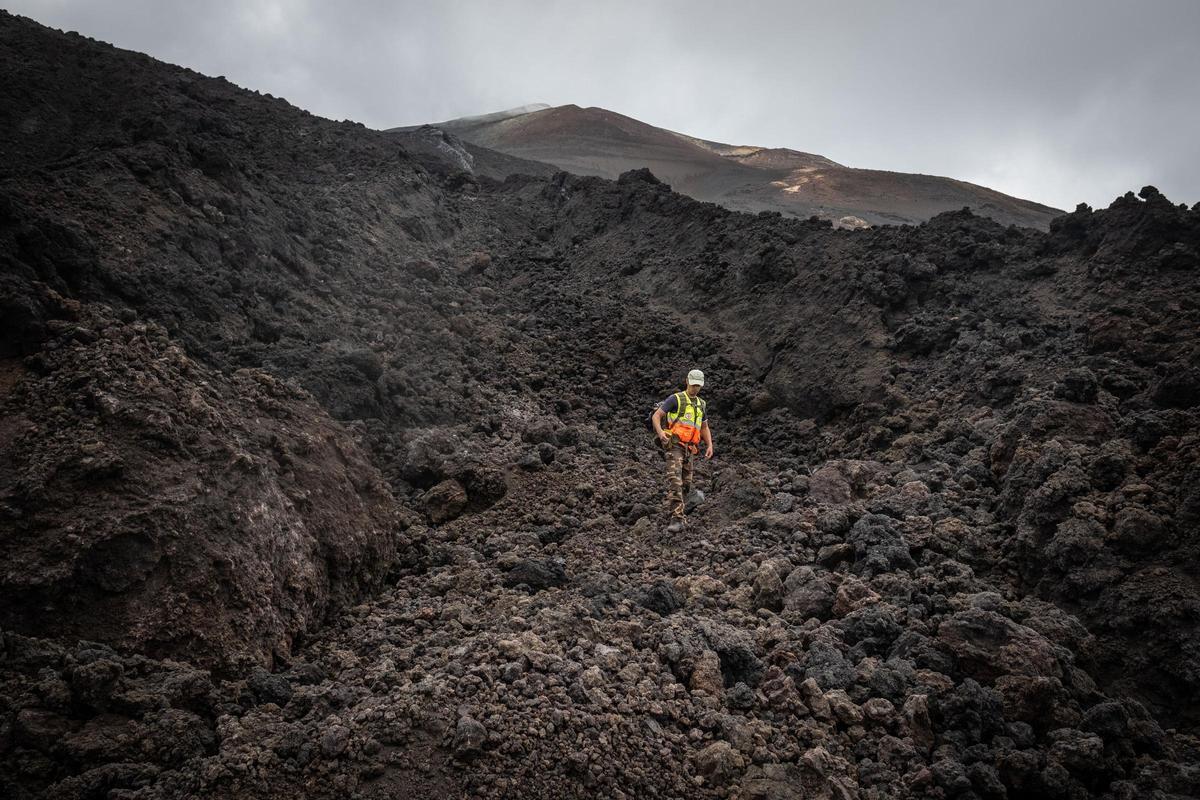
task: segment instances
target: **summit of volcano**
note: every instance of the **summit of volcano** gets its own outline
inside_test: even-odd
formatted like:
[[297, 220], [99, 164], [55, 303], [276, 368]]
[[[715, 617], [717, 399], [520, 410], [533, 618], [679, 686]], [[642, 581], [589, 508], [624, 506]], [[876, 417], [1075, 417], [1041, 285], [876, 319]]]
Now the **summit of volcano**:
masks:
[[724, 144], [669, 131], [603, 108], [536, 104], [491, 114], [456, 119], [427, 126], [453, 134], [467, 142], [526, 159], [543, 162], [575, 174], [615, 178], [629, 170], [647, 168], [678, 192], [738, 211], [774, 211], [800, 218], [815, 216], [833, 221], [841, 228], [885, 224], [916, 224], [943, 212], [970, 208], [972, 212], [999, 222], [1045, 229], [1060, 210], [952, 178], [848, 167], [821, 156], [789, 149]]

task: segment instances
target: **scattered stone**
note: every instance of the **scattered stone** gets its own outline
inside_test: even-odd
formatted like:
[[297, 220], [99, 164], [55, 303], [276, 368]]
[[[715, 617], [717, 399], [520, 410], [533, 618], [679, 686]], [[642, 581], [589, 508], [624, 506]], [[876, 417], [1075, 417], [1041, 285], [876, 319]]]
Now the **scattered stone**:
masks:
[[829, 702], [816, 679], [809, 677], [804, 680], [798, 688], [812, 715], [817, 718], [827, 720], [832, 719], [833, 713]]
[[320, 752], [323, 757], [329, 759], [337, 758], [345, 752], [349, 744], [351, 736], [350, 730], [341, 724], [333, 724], [325, 729], [320, 738]]
[[580, 681], [583, 686], [587, 688], [599, 688], [607, 683], [603, 672], [599, 666], [592, 666], [582, 672], [580, 676]]
[[935, 738], [926, 695], [915, 694], [909, 696], [905, 701], [902, 714], [908, 734], [916, 746], [924, 752], [930, 751], [935, 743]]
[[864, 719], [863, 711], [851, 700], [844, 690], [837, 689], [826, 692], [825, 697], [837, 719], [845, 725], [856, 725], [862, 723]]
[[818, 552], [816, 562], [827, 569], [832, 569], [841, 563], [853, 560], [855, 550], [853, 545], [846, 543], [835, 543], [821, 548]]
[[870, 604], [879, 602], [880, 596], [869, 585], [857, 578], [851, 576], [846, 578], [838, 587], [832, 606], [833, 616], [844, 617]]
[[722, 697], [724, 689], [724, 685], [719, 655], [711, 650], [705, 650], [700, 653], [689, 680], [689, 688], [693, 691], [702, 691], [713, 697]]
[[783, 583], [773, 563], [768, 562], [761, 566], [755, 576], [753, 583], [753, 602], [756, 608], [762, 608], [774, 611], [782, 610], [784, 589]]
[[529, 591], [536, 592], [566, 584], [567, 578], [565, 570], [562, 564], [555, 561], [542, 559], [521, 559], [508, 569], [503, 580], [503, 585], [510, 588], [521, 586], [527, 587]]
[[976, 608], [972, 608], [957, 613], [942, 623], [938, 630], [938, 639], [957, 656], [960, 666], [967, 674], [978, 678], [991, 679], [1003, 674], [1016, 674], [1036, 676], [1056, 676], [1062, 673], [1054, 645], [1036, 632], [994, 612]]
[[282, 707], [290, 700], [293, 692], [292, 687], [286, 677], [280, 674], [273, 674], [261, 669], [256, 669], [247, 682], [247, 687], [257, 703], [274, 703]]
[[792, 571], [784, 582], [785, 595], [783, 605], [786, 610], [795, 612], [803, 617], [814, 617], [821, 620], [828, 619], [832, 612], [836, 592], [824, 576], [817, 573], [810, 567], [802, 566]]
[[862, 710], [866, 718], [878, 724], [886, 724], [890, 722], [894, 719], [896, 710], [893, 704], [886, 699], [877, 697], [870, 698], [863, 703]]
[[1061, 382], [1055, 385], [1055, 396], [1077, 403], [1094, 403], [1098, 397], [1099, 383], [1095, 374], [1085, 367], [1079, 367], [1068, 371], [1063, 377]]
[[459, 718], [456, 724], [452, 745], [455, 755], [461, 758], [481, 754], [487, 741], [487, 731], [483, 725], [471, 716], [465, 715]]
[[804, 673], [806, 679], [813, 680], [824, 689], [844, 689], [853, 684], [857, 676], [856, 670], [845, 658], [837, 647], [827, 641], [819, 640], [811, 644]]
[[745, 766], [745, 761], [739, 752], [733, 749], [729, 743], [721, 741], [710, 744], [698, 753], [695, 760], [697, 772], [707, 778], [711, 783], [719, 785], [726, 783], [737, 776]]
[[663, 581], [659, 581], [635, 594], [638, 604], [662, 616], [667, 616], [684, 607], [684, 599], [672, 584]]
[[810, 478], [809, 487], [809, 497], [816, 503], [827, 505], [836, 505], [848, 503], [851, 498], [851, 487], [849, 482], [835, 466], [826, 465], [814, 472]]

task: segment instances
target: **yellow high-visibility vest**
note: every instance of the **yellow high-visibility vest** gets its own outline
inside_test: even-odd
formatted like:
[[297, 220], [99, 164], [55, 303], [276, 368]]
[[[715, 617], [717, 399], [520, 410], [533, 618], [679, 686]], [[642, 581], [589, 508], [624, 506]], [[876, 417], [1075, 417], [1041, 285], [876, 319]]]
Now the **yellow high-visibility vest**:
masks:
[[684, 392], [680, 392], [675, 395], [677, 402], [676, 411], [667, 414], [668, 432], [676, 437], [680, 443], [690, 446], [694, 450], [701, 438], [701, 431], [704, 421], [706, 402], [700, 398], [693, 400]]

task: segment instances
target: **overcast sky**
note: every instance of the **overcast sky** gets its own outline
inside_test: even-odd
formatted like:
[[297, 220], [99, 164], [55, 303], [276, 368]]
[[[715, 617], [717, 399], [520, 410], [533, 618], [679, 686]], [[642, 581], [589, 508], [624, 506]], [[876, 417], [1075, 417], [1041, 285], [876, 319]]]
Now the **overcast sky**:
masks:
[[952, 176], [1069, 210], [1079, 201], [1103, 207], [1125, 191], [1153, 183], [1175, 202], [1200, 202], [1200, 0], [1058, 0], [855, 2], [568, 1], [423, 2], [264, 0], [0, 0], [1, 6], [51, 26], [81, 33], [278, 96], [317, 114], [383, 128], [477, 114], [535, 102], [600, 106], [676, 131], [730, 143], [788, 147], [822, 154], [846, 165]]

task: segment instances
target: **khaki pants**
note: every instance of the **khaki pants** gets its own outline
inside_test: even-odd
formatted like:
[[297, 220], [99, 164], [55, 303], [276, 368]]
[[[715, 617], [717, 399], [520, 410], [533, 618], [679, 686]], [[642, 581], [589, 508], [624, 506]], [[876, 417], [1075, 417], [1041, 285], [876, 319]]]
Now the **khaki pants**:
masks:
[[693, 454], [680, 444], [672, 442], [665, 447], [665, 455], [667, 483], [667, 502], [672, 518], [683, 519], [685, 515], [684, 508], [684, 499], [687, 493], [691, 491], [694, 481]]

